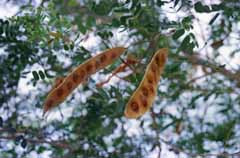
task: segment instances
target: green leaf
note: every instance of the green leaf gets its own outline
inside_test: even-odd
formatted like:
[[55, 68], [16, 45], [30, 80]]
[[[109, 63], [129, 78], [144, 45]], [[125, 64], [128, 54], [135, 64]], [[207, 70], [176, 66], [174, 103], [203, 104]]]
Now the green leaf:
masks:
[[21, 144], [22, 148], [26, 148], [27, 144], [27, 140], [25, 138], [23, 139], [22, 140]]
[[94, 1], [92, 8], [92, 9], [96, 14], [101, 15], [103, 16], [108, 14], [112, 9], [112, 6], [108, 4], [110, 3], [107, 1], [100, 1], [100, 3], [96, 4]]
[[47, 78], [53, 78], [55, 76], [50, 75], [45, 69], [44, 72], [44, 73]]
[[116, 138], [113, 143], [113, 146], [116, 146], [122, 142], [122, 137], [118, 137], [120, 138]]
[[43, 71], [40, 70], [38, 73], [41, 79], [44, 80], [45, 78], [45, 73], [44, 75]]
[[118, 8], [120, 9], [115, 9], [114, 12], [121, 13], [128, 13], [130, 10], [127, 8]]
[[71, 43], [69, 46], [72, 51], [74, 48], [74, 43]]
[[184, 29], [189, 30], [192, 28], [193, 28], [192, 23], [192, 18], [194, 17], [191, 16], [187, 16], [189, 17], [185, 17], [182, 21], [182, 24]]
[[236, 120], [232, 120], [224, 122], [221, 124], [216, 125], [212, 131], [207, 134], [208, 139], [216, 141], [220, 141], [223, 142], [228, 140], [232, 137], [234, 136], [235, 130], [234, 132], [234, 127], [236, 124]]
[[209, 92], [211, 93], [206, 94], [203, 99], [205, 103], [213, 93], [214, 92]]
[[75, 0], [69, 0], [68, 5], [72, 7], [76, 6], [77, 4], [78, 6], [78, 2]]
[[120, 21], [122, 25], [126, 25], [127, 23], [127, 19], [131, 18], [132, 16], [133, 15], [128, 15], [126, 16], [122, 16], [120, 19]]
[[15, 139], [16, 142], [19, 142], [24, 139], [23, 135], [18, 135], [20, 136], [16, 136]]
[[131, 3], [130, 2], [130, 0], [126, 0], [125, 4]]
[[185, 30], [184, 29], [180, 29], [176, 31], [173, 35], [173, 39], [176, 40], [180, 37], [185, 33]]
[[136, 8], [135, 12], [133, 14], [135, 17], [141, 10], [141, 3], [139, 3]]
[[181, 45], [181, 49], [184, 50], [186, 50], [188, 47], [189, 42], [190, 44], [190, 37], [188, 34], [184, 39]]
[[206, 12], [210, 12], [210, 8], [208, 6], [204, 5], [203, 6], [201, 2], [198, 2], [194, 4], [194, 8], [196, 11], [197, 12], [202, 13]]
[[87, 31], [86, 27], [82, 24], [80, 23], [78, 23], [78, 27], [81, 33], [85, 34]]
[[0, 127], [4, 126], [3, 125], [3, 120], [1, 116], [0, 117]]
[[193, 53], [193, 50], [195, 46], [195, 43], [194, 42], [190, 42], [187, 48], [187, 50], [189, 53]]
[[223, 2], [219, 4], [217, 4], [211, 5], [212, 12], [213, 11], [217, 11], [226, 9], [225, 8], [225, 6]]
[[115, 27], [119, 27], [121, 24], [119, 20], [115, 18], [112, 20], [112, 26]]
[[175, 0], [174, 3], [174, 9], [176, 7], [179, 2], [179, 0]]
[[33, 71], [32, 74], [35, 80], [39, 80], [39, 76], [37, 72], [35, 71]]
[[43, 146], [41, 146], [37, 149], [37, 153], [43, 153], [46, 149], [47, 151], [47, 148]]
[[157, 6], [160, 7], [166, 3], [168, 3], [166, 1], [158, 0], [157, 1]]
[[203, 97], [203, 94], [198, 94], [200, 95], [197, 95], [191, 98], [191, 100], [189, 104], [190, 109], [191, 108], [195, 108], [195, 103], [196, 105], [195, 100], [196, 102], [199, 98]]
[[3, 32], [3, 28], [4, 29], [2, 24], [0, 24], [0, 36]]
[[188, 17], [184, 17], [182, 21], [182, 24], [185, 25], [189, 25], [189, 22], [190, 24], [192, 20], [192, 16], [186, 16]]
[[130, 10], [134, 9], [136, 6], [138, 2], [138, 0], [132, 0], [132, 4], [130, 8]]
[[68, 45], [66, 44], [64, 44], [64, 50], [68, 51], [69, 49]]
[[94, 17], [90, 16], [87, 18], [86, 27], [90, 28], [95, 25], [96, 25], [96, 19]]

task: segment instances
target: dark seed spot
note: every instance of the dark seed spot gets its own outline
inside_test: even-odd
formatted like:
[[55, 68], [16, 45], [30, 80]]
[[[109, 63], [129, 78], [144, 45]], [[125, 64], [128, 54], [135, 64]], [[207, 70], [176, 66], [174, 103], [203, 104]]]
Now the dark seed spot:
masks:
[[86, 69], [88, 73], [91, 73], [93, 69], [93, 67], [90, 63], [89, 65], [87, 65]]
[[72, 77], [73, 81], [76, 83], [80, 80], [79, 75], [76, 73], [74, 73]]
[[147, 79], [147, 80], [149, 84], [153, 84], [153, 80], [150, 78]]
[[166, 62], [166, 54], [161, 54], [161, 62], [164, 63]]
[[147, 101], [145, 97], [141, 97], [140, 100], [141, 98], [141, 102], [144, 108], [145, 107], [146, 108], [148, 106]]
[[149, 89], [152, 94], [156, 93], [155, 92], [155, 91], [152, 85], [149, 85]]
[[156, 56], [156, 63], [159, 67], [160, 65], [160, 60], [159, 56]]
[[147, 80], [149, 84], [157, 83], [158, 82], [157, 79], [157, 74], [155, 73], [150, 73], [152, 74], [148, 74], [147, 79]]
[[148, 89], [145, 87], [143, 87], [142, 90], [143, 95], [147, 97], [148, 95]]
[[46, 104], [47, 109], [48, 108], [51, 108], [53, 105], [53, 100], [49, 100]]
[[114, 51], [111, 55], [111, 59], [117, 58], [115, 57], [117, 56], [115, 52]]
[[106, 55], [102, 55], [100, 58], [100, 62], [102, 63], [105, 62], [106, 58]]
[[80, 72], [80, 77], [83, 78], [84, 78], [85, 74], [85, 72], [86, 71], [82, 70]]
[[67, 85], [68, 90], [71, 90], [73, 86], [71, 82], [68, 82]]
[[57, 91], [57, 96], [60, 97], [63, 95], [63, 89], [61, 88], [60, 87]]
[[139, 111], [139, 107], [137, 103], [136, 102], [132, 102], [131, 105], [131, 107], [134, 112], [138, 112]]

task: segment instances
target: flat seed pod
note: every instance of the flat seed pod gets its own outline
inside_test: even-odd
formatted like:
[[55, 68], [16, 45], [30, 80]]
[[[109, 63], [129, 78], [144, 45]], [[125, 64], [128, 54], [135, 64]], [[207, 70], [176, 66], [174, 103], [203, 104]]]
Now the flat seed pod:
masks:
[[143, 78], [137, 89], [135, 91], [130, 98], [126, 106], [125, 111], [124, 113], [127, 118], [137, 118], [141, 116], [146, 112], [149, 110], [153, 103], [154, 99], [157, 94], [157, 86], [164, 68], [164, 66], [166, 62], [168, 53], [168, 49], [166, 48], [162, 48], [157, 51], [154, 55], [147, 67]]
[[52, 88], [49, 92], [50, 93], [56, 88], [64, 81], [65, 77], [57, 77], [55, 80], [54, 84]]
[[80, 65], [66, 77], [65, 78], [57, 87], [55, 83], [54, 89], [50, 91], [45, 102], [43, 115], [48, 111], [59, 104], [64, 101], [67, 97], [79, 84], [83, 82], [91, 75], [95, 73], [99, 70], [104, 68], [110, 64], [115, 60], [124, 52], [126, 48], [122, 47], [117, 47], [115, 48], [109, 49], [89, 59]]

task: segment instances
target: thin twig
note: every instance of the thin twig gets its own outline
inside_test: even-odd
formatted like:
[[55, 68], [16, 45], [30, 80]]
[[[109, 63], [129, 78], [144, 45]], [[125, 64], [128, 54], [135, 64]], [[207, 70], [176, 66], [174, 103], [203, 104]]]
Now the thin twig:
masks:
[[[34, 144], [49, 144], [55, 147], [66, 148], [71, 149], [71, 147], [69, 145], [62, 141], [49, 141], [42, 139], [35, 139], [27, 138], [23, 138], [26, 139], [27, 142]], [[15, 140], [17, 136], [18, 135], [13, 135], [9, 136], [0, 136], [0, 140], [2, 139], [11, 140]]]
[[184, 55], [189, 62], [196, 65], [200, 65], [211, 69], [213, 73], [214, 72], [217, 72], [223, 75], [231, 80], [232, 80], [236, 81], [240, 86], [240, 79], [239, 74], [233, 72], [228, 70], [224, 67], [218, 66], [213, 63], [210, 62], [201, 58], [197, 55], [191, 55], [185, 52], [184, 51]]
[[194, 78], [187, 82], [186, 85], [193, 83], [198, 80], [206, 77], [215, 73], [216, 72], [208, 72], [210, 73], [205, 73], [205, 74]]
[[[71, 146], [64, 141], [66, 140], [51, 141], [40, 138], [42, 137], [35, 136], [35, 138], [29, 138], [25, 137], [23, 138], [27, 140], [26, 141], [32, 144], [50, 144], [51, 146], [63, 148], [69, 149], [71, 151], [73, 150]], [[15, 131], [11, 133], [9, 130], [10, 129], [6, 129], [2, 128], [1, 130], [0, 128], [0, 133], [3, 134], [4, 134], [5, 132], [6, 136], [2, 136], [1, 134], [0, 139], [0, 140], [2, 139], [11, 140], [15, 140], [18, 136], [22, 135], [26, 135], [26, 133], [30, 133], [28, 131], [20, 130]]]
[[160, 137], [160, 133], [157, 127], [157, 124], [155, 114], [153, 110], [153, 108], [151, 108], [151, 115], [153, 122], [153, 126], [155, 130], [156, 134], [157, 143], [158, 149], [159, 147], [158, 158], [162, 157], [161, 156], [161, 148]]

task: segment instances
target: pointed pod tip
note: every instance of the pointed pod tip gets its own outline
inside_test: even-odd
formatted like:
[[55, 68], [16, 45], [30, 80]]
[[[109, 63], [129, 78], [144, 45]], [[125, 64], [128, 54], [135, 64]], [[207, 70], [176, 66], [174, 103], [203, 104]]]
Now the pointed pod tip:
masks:
[[169, 49], [165, 47], [166, 48], [162, 48], [158, 50], [158, 52], [162, 52], [163, 53], [168, 54], [168, 51]]
[[42, 117], [43, 119], [45, 117], [48, 110], [49, 110], [47, 106], [44, 104], [43, 108]]
[[[128, 47], [120, 46], [119, 47], [115, 47], [116, 49], [120, 49], [121, 51], [125, 51], [127, 48]], [[114, 49], [114, 48], [113, 47], [113, 49]]]
[[42, 118], [44, 118], [46, 113], [47, 112], [43, 111], [42, 116]]
[[121, 52], [123, 52], [127, 50], [127, 47], [115, 47], [119, 49], [120, 49]]

